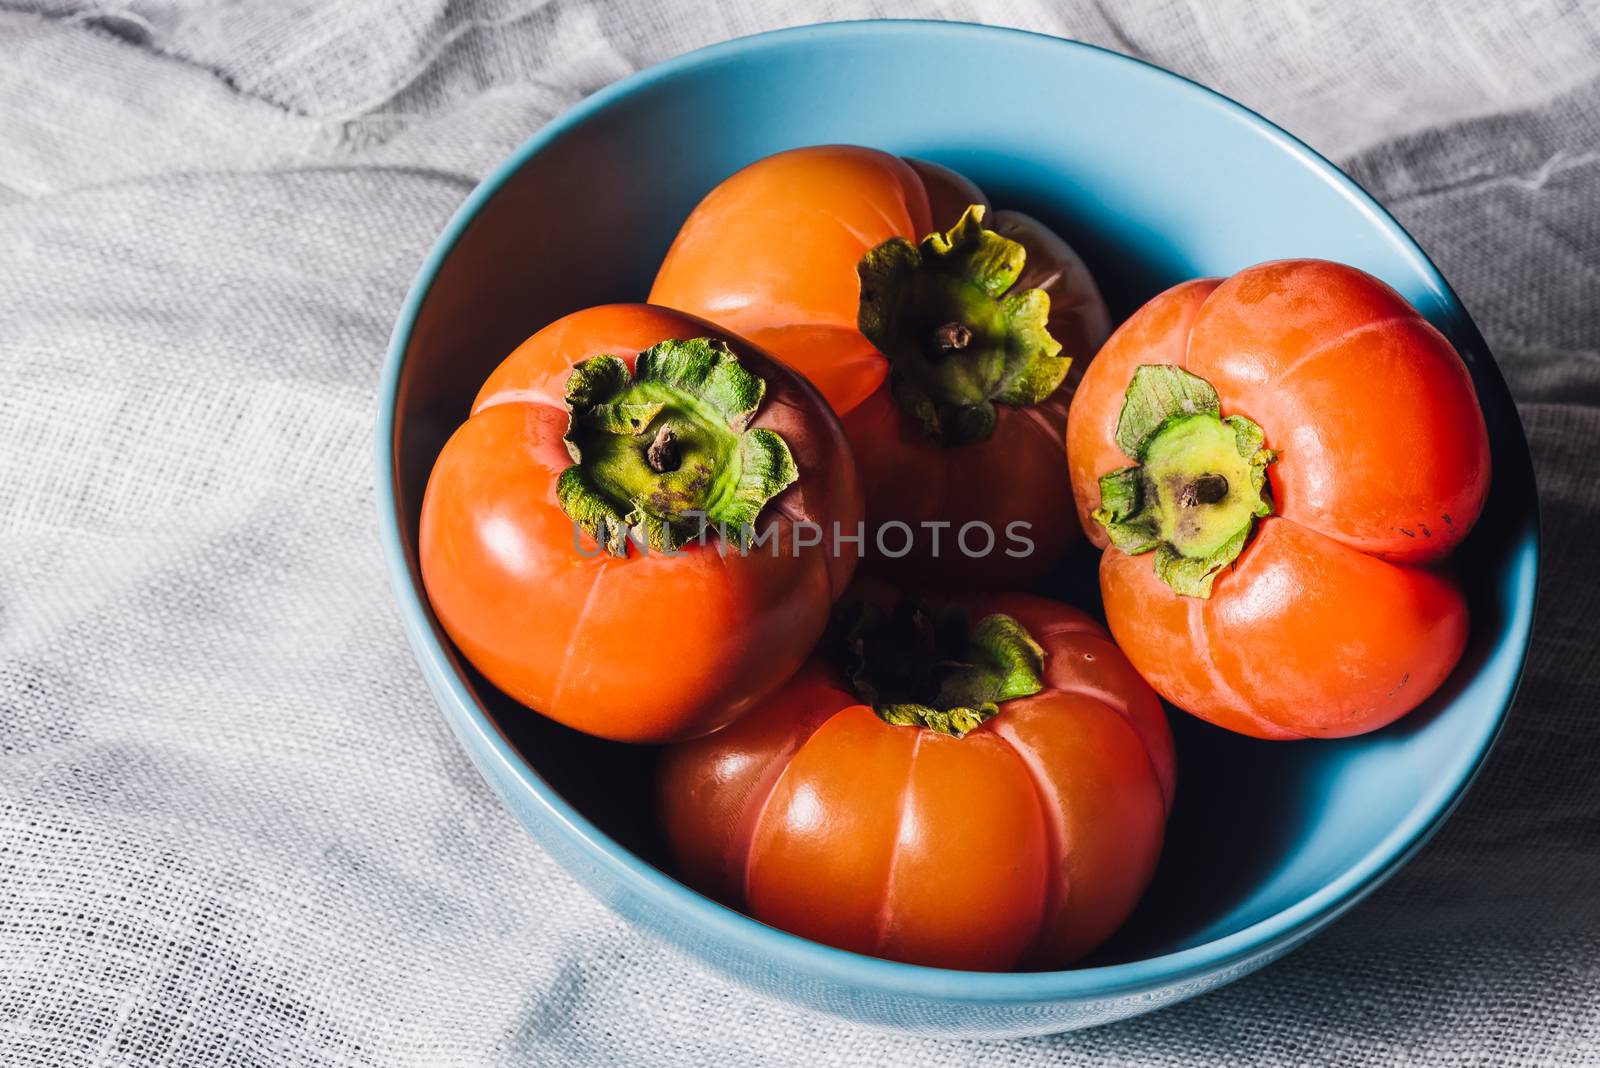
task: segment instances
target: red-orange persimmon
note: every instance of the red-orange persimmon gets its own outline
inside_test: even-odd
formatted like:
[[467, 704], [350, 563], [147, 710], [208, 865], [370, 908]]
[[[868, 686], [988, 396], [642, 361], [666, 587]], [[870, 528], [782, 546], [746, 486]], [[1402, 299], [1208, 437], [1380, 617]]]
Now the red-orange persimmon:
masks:
[[[1063, 240], [1035, 219], [1016, 211], [988, 211], [988, 199], [971, 181], [943, 167], [863, 147], [830, 145], [784, 151], [744, 168], [711, 191], [686, 220], [658, 272], [650, 300], [704, 316], [751, 339], [811, 378], [841, 417], [860, 469], [871, 527], [900, 522], [912, 528], [911, 552], [902, 557], [868, 554], [868, 561], [902, 583], [981, 589], [1025, 588], [1035, 582], [1080, 535], [1071, 517], [1062, 434], [1074, 377], [1110, 332], [1106, 306], [1085, 264]], [[968, 545], [979, 557], [952, 566], [953, 540], [972, 523]], [[882, 537], [887, 553], [900, 553], [906, 540], [897, 530]], [[983, 553], [988, 528], [999, 548]], [[940, 523], [949, 525], [936, 551], [934, 541]], [[1032, 551], [1004, 552], [1027, 541]]]
[[1491, 473], [1487, 434], [1468, 371], [1448, 341], [1390, 288], [1357, 269], [1320, 260], [1262, 263], [1230, 277], [1183, 283], [1152, 300], [1115, 333], [1086, 374], [1071, 409], [1067, 439], [1079, 515], [1090, 537], [1102, 547], [1101, 586], [1110, 628], [1135, 666], [1170, 701], [1223, 727], [1265, 738], [1339, 737], [1379, 728], [1412, 710], [1441, 684], [1464, 651], [1468, 611], [1458, 584], [1438, 564], [1465, 536], [1483, 509]]
[[774, 926], [842, 948], [918, 964], [986, 970], [1062, 967], [1097, 946], [1121, 925], [1146, 887], [1158, 858], [1175, 782], [1173, 746], [1161, 703], [1099, 626], [1075, 608], [1024, 594], [974, 598], [962, 613], [928, 612], [903, 603], [889, 613], [873, 610], [840, 640], [836, 658], [814, 658], [779, 692], [718, 734], [671, 748], [664, 755], [658, 803], [677, 870], [688, 883]]
[[[582, 310], [545, 327], [512, 353], [486, 381], [466, 421], [441, 451], [427, 486], [420, 526], [420, 569], [432, 606], [458, 648], [495, 685], [526, 705], [579, 730], [619, 740], [657, 742], [692, 737], [722, 727], [778, 686], [808, 657], [855, 565], [853, 545], [796, 538], [799, 522], [854, 530], [863, 515], [860, 493], [844, 435], [820, 395], [798, 375], [740, 339], [690, 315], [646, 305], [613, 305]], [[747, 535], [761, 543], [741, 553], [725, 539]]]

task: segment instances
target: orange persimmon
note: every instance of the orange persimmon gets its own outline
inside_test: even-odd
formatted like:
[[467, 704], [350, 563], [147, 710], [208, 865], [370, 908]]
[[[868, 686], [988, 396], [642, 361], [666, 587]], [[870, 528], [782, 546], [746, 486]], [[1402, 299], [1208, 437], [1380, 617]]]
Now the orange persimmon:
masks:
[[697, 736], [722, 726], [783, 683], [809, 655], [855, 565], [853, 546], [796, 537], [799, 523], [855, 528], [863, 516], [860, 492], [843, 432], [820, 396], [803, 378], [744, 341], [692, 316], [646, 305], [611, 305], [576, 312], [535, 333], [493, 372], [435, 463], [425, 495], [420, 526], [421, 575], [437, 618], [466, 658], [506, 694], [564, 724], [611, 739], [658, 742]]
[[1258, 264], [1229, 278], [1186, 282], [1154, 298], [1116, 332], [1083, 378], [1070, 414], [1067, 440], [1080, 521], [1103, 553], [1100, 576], [1108, 622], [1122, 648], [1144, 676], [1170, 701], [1222, 727], [1263, 738], [1340, 737], [1376, 730], [1415, 708], [1443, 682], [1463, 652], [1469, 622], [1463, 592], [1439, 564], [1465, 537], [1484, 507], [1491, 472], [1487, 432], [1468, 371], [1450, 343], [1396, 292], [1358, 269], [1326, 261], [1298, 260]]
[[[1043, 224], [1017, 211], [988, 212], [988, 201], [972, 182], [943, 167], [862, 147], [833, 145], [788, 150], [749, 165], [709, 192], [684, 223], [659, 270], [649, 299], [706, 317], [747, 337], [810, 377], [840, 416], [856, 455], [869, 512], [868, 562], [901, 582], [972, 588], [1020, 588], [1034, 583], [1079, 535], [1069, 512], [1063, 432], [1072, 385], [1068, 367], [1085, 364], [1109, 332], [1109, 318], [1097, 286], [1077, 254]], [[951, 562], [962, 529], [976, 523], [962, 544], [973, 558]]]
[[1158, 858], [1175, 783], [1174, 747], [1160, 701], [1098, 625], [1075, 608], [1027, 595], [983, 595], [958, 608], [931, 611], [912, 604], [869, 605], [781, 690], [726, 730], [664, 752], [658, 798], [669, 846], [680, 877], [703, 892], [784, 930], [842, 948], [923, 965], [986, 970], [1062, 967], [1091, 950], [1119, 928], [1146, 888]]

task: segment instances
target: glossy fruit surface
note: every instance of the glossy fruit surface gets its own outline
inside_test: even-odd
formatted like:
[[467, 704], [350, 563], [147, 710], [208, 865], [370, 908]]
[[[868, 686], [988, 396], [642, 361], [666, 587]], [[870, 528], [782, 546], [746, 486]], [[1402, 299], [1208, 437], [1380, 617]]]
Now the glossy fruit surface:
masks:
[[[1341, 737], [1382, 727], [1415, 707], [1441, 684], [1462, 654], [1468, 631], [1466, 599], [1441, 562], [1470, 530], [1482, 511], [1490, 476], [1488, 440], [1471, 379], [1452, 346], [1393, 290], [1354, 268], [1321, 260], [1266, 262], [1231, 277], [1179, 284], [1151, 301], [1116, 332], [1085, 376], [1070, 414], [1067, 440], [1080, 519], [1096, 545], [1118, 542], [1141, 556], [1108, 546], [1101, 565], [1101, 587], [1111, 628], [1135, 665], [1171, 701], [1224, 727], [1267, 738]], [[1133, 504], [1108, 528], [1104, 476], [1123, 470], [1146, 506], [1143, 517], [1161, 525], [1154, 451], [1130, 469], [1128, 415], [1142, 368], [1178, 368], [1214, 389], [1222, 416], [1259, 430], [1268, 487], [1231, 558], [1208, 557], [1195, 596], [1158, 575], [1185, 566], [1170, 536], [1183, 523], [1196, 530], [1207, 502], [1166, 505], [1166, 531], [1128, 526]], [[1223, 539], [1198, 538], [1203, 554]]]
[[835, 664], [813, 659], [783, 689], [723, 732], [670, 749], [664, 757], [659, 804], [678, 869], [687, 882], [776, 926], [832, 945], [912, 963], [985, 970], [1062, 967], [1104, 941], [1125, 919], [1154, 872], [1175, 780], [1172, 742], [1159, 701], [1098, 625], [1076, 609], [1037, 597], [1001, 594], [973, 600], [966, 619], [1008, 618], [1037, 642], [1039, 672], [1016, 699], [1002, 699], [981, 723], [960, 734], [923, 725], [885, 722], [885, 704], [870, 708]]
[[[871, 526], [904, 522], [916, 532], [910, 553], [896, 558], [904, 539], [887, 539], [888, 554], [870, 557], [901, 582], [963, 588], [1023, 587], [1036, 581], [1079, 535], [1061, 487], [1068, 471], [1062, 441], [1067, 405], [1077, 376], [1109, 332], [1109, 318], [1098, 288], [1080, 258], [1060, 237], [1023, 212], [988, 210], [988, 200], [973, 183], [945, 167], [857, 146], [826, 145], [781, 152], [744, 168], [713, 189], [683, 224], [656, 277], [650, 300], [704, 316], [742, 334], [810, 377], [839, 414], [858, 459]], [[861, 328], [864, 302], [872, 298], [872, 282], [862, 269], [872, 251], [892, 242], [910, 243], [956, 228], [971, 205], [982, 208], [985, 232], [1000, 236], [1020, 268], [1014, 275], [968, 266], [1012, 304], [997, 323], [993, 304], [973, 297], [971, 285], [927, 299], [927, 307], [870, 340]], [[1070, 360], [1037, 396], [1006, 387], [1034, 328], [1047, 331], [1060, 350], [1042, 363]], [[963, 348], [929, 356], [925, 334], [947, 322], [971, 331]], [[979, 557], [952, 562], [954, 537], [970, 523], [993, 530], [997, 549], [981, 553], [976, 526], [968, 545]], [[1037, 321], [1021, 325], [1020, 294], [1043, 293]], [[911, 399], [895, 384], [917, 379], [917, 371], [938, 380]], [[951, 411], [982, 410], [979, 431], [953, 432], [961, 419]], [[949, 524], [939, 551], [923, 523]], [[1006, 534], [1013, 523], [1030, 544], [1028, 552]], [[984, 351], [996, 355], [992, 368], [973, 369]], [[1016, 358], [1006, 365], [999, 349]]]
[[[690, 737], [721, 727], [777, 686], [807, 657], [854, 565], [852, 549], [794, 548], [796, 523], [853, 525], [861, 519], [861, 501], [843, 434], [822, 400], [804, 380], [742, 341], [688, 315], [645, 305], [610, 305], [576, 312], [539, 331], [509, 356], [485, 382], [467, 419], [440, 453], [429, 482], [420, 521], [420, 568], [434, 611], [458, 647], [498, 688], [545, 715], [589, 733], [627, 741], [660, 741]], [[706, 338], [727, 347], [717, 350], [765, 385], [756, 407], [729, 442], [766, 432], [781, 437], [796, 470], [792, 481], [762, 505], [753, 525], [767, 545], [738, 553], [715, 532], [686, 544], [614, 544], [576, 520], [564, 494], [572, 474], [604, 446], [628, 461], [654, 444], [676, 409], [644, 406], [644, 424], [635, 432], [584, 441], [584, 461], [575, 465], [570, 428], [574, 367], [615, 356], [631, 375], [662, 343]], [[679, 419], [678, 470], [651, 482], [649, 494], [695, 480], [695, 443], [716, 429], [690, 413]], [[612, 481], [654, 475], [634, 464]]]

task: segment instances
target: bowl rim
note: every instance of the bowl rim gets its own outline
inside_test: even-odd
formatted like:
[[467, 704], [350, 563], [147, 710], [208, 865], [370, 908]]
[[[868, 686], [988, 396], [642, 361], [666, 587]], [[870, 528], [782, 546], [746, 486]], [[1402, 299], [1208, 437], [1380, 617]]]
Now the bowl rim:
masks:
[[[1516, 644], [1516, 667], [1496, 718], [1474, 740], [1473, 750], [1453, 778], [1438, 780], [1387, 834], [1350, 867], [1306, 897], [1229, 934], [1180, 950], [1126, 962], [1043, 972], [975, 972], [906, 964], [835, 948], [772, 927], [705, 897], [633, 853], [584, 817], [528, 764], [472, 696], [441, 642], [405, 554], [396, 488], [395, 418], [401, 370], [420, 310], [444, 262], [484, 205], [534, 156], [558, 137], [618, 103], [703, 64], [804, 39], [844, 38], [886, 33], [998, 39], [1075, 51], [1081, 58], [1134, 68], [1138, 76], [1171, 81], [1201, 105], [1219, 109], [1255, 128], [1353, 203], [1409, 258], [1445, 308], [1469, 327], [1481, 352], [1489, 351], [1453, 289], [1403, 226], [1337, 166], [1267, 118], [1212, 89], [1146, 61], [1086, 43], [1021, 29], [941, 20], [874, 19], [794, 26], [719, 42], [649, 66], [593, 93], [537, 130], [482, 180], [460, 204], [433, 245], [405, 297], [389, 342], [379, 383], [376, 435], [376, 496], [386, 567], [407, 636], [427, 682], [464, 744], [472, 738], [480, 751], [468, 755], [500, 764], [505, 776], [596, 865], [642, 900], [715, 940], [736, 943], [747, 956], [771, 960], [826, 981], [901, 995], [978, 1003], [1089, 1001], [1166, 987], [1240, 966], [1240, 972], [1289, 950], [1356, 904], [1411, 858], [1446, 820], [1476, 777], [1507, 718], [1523, 674], [1531, 636], [1540, 552], [1538, 513], [1518, 519], [1526, 574], [1520, 577], [1505, 639]], [[1516, 440], [1496, 443], [1500, 449], [1521, 447], [1509, 460], [1532, 466], [1519, 420]], [[1509, 401], [1509, 393], [1491, 357], [1484, 366]]]

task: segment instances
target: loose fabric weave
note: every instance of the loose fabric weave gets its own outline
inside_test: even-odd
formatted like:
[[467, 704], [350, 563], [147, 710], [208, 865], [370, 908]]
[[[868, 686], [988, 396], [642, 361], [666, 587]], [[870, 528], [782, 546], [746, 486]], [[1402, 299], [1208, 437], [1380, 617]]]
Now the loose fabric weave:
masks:
[[[1600, 565], [1600, 6], [1586, 0], [1237, 0], [1059, 4], [978, 0], [890, 8], [851, 0], [732, 4], [504, 0], [0, 0], [0, 1065], [880, 1065], [1600, 1065]], [[1538, 463], [1547, 559], [1536, 646], [1522, 694], [1495, 758], [1444, 833], [1374, 898], [1295, 955], [1228, 989], [1145, 1018], [1070, 1036], [1002, 1043], [935, 1042], [881, 1034], [756, 998], [624, 925], [556, 869], [482, 786], [445, 728], [405, 647], [380, 560], [369, 456], [378, 363], [403, 292], [436, 232], [473, 183], [529, 133], [597, 87], [687, 48], [791, 22], [911, 14], [1018, 25], [1095, 42], [1173, 68], [1247, 102], [1341, 161], [1411, 229], [1458, 289], [1510, 378]]]

